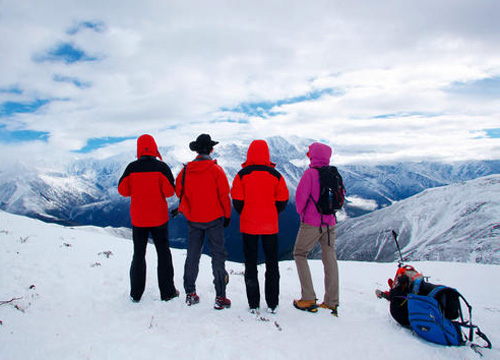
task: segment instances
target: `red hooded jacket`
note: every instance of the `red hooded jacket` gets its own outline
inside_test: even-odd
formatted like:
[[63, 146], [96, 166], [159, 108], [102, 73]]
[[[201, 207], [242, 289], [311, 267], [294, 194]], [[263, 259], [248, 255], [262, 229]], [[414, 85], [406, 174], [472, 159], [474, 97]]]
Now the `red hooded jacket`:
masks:
[[137, 227], [156, 227], [164, 224], [169, 220], [168, 209], [166, 198], [174, 195], [174, 179], [171, 171], [167, 164], [162, 161], [156, 159], [155, 156], [161, 158], [155, 141], [153, 137], [149, 135], [143, 135], [137, 139], [137, 160], [129, 164], [119, 181], [118, 191], [122, 196], [131, 197], [131, 204], [130, 209], [132, 224]]
[[[213, 221], [221, 217], [230, 218], [231, 210], [231, 204], [229, 196], [229, 184], [226, 176], [222, 168], [217, 164], [216, 160], [212, 160], [209, 156], [199, 155], [197, 159], [187, 164], [185, 169], [181, 170], [176, 179], [176, 194], [180, 199], [179, 211], [183, 213], [188, 221], [204, 223]], [[184, 187], [181, 183], [186, 168], [186, 175], [184, 179]]]
[[269, 149], [267, 143], [263, 140], [256, 140], [251, 143], [247, 153], [247, 161], [242, 164], [242, 168], [235, 177], [231, 191], [231, 195], [236, 211], [240, 213], [240, 231], [244, 233], [257, 235], [278, 233], [278, 215], [279, 211], [283, 210], [289, 198], [289, 194], [285, 180], [281, 174], [274, 168], [275, 164], [270, 161]]

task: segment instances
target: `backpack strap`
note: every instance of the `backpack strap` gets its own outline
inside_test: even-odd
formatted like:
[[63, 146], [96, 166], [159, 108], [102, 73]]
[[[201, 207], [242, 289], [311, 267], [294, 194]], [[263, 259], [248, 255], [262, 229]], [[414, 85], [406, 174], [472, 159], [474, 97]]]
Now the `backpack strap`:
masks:
[[[482, 357], [482, 353], [481, 353], [480, 349], [490, 349], [492, 348], [492, 344], [491, 342], [485, 334], [480, 331], [479, 327], [475, 326], [474, 326], [476, 329], [476, 335], [482, 339], [486, 342], [486, 343], [487, 344], [482, 346], [477, 344], [471, 343], [470, 347], [477, 353]], [[469, 340], [472, 341], [472, 339]]]
[[422, 281], [422, 279], [418, 279], [414, 281], [413, 288], [413, 294], [419, 295], [417, 294], [419, 293]]
[[184, 187], [186, 174], [187, 168], [187, 164], [184, 164], [183, 169], [183, 174], [181, 182], [182, 187], [181, 190], [180, 198], [179, 199], [179, 204], [182, 199], [184, 192]]
[[[467, 339], [470, 343], [470, 348], [482, 357], [481, 349], [492, 349], [492, 344], [488, 337], [482, 332], [478, 326], [472, 323], [472, 307], [463, 296], [463, 295], [459, 293], [456, 289], [452, 289], [457, 293], [459, 297], [466, 305], [468, 309], [469, 313], [469, 318], [466, 322], [464, 320], [461, 307], [460, 308], [460, 316], [461, 322], [457, 323], [462, 327], [469, 329], [469, 335]], [[480, 338], [487, 344], [484, 345], [479, 345], [471, 342], [474, 340], [474, 329], [476, 329], [475, 334]]]
[[[325, 226], [326, 226], [328, 242], [328, 246], [332, 245], [331, 244], [330, 237], [330, 231], [329, 225], [324, 223], [323, 216], [323, 215], [317, 203], [312, 196], [312, 194], [310, 194], [309, 197], [313, 202], [315, 205], [317, 210], [321, 217], [321, 224], [319, 228], [319, 232], [322, 233], [322, 227]], [[307, 204], [306, 202], [306, 206], [307, 208]], [[308, 200], [309, 202], [309, 199]]]
[[[436, 287], [426, 296], [432, 297], [430, 298], [435, 298], [435, 297], [437, 294], [439, 292], [447, 288], [448, 287], [444, 286], [441, 285]], [[421, 280], [418, 282], [421, 283]], [[418, 281], [417, 279], [416, 281]]]
[[[322, 226], [325, 225], [326, 225], [327, 235], [328, 242], [328, 246], [332, 245], [331, 244], [330, 237], [329, 225], [324, 223], [323, 214], [318, 204], [318, 202], [316, 202], [312, 196], [312, 194], [308, 195], [315, 205], [321, 217], [320, 233], [322, 233]], [[316, 167], [314, 167], [312, 168], [318, 171], [318, 174], [320, 174], [320, 168]], [[320, 194], [321, 192], [321, 179], [320, 181]]]

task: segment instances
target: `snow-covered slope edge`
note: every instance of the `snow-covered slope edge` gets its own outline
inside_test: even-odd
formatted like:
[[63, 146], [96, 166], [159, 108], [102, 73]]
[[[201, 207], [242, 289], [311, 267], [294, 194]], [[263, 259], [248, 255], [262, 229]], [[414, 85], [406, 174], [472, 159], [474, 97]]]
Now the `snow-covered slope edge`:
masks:
[[[444, 347], [424, 342], [396, 324], [389, 316], [387, 301], [375, 299], [373, 289], [385, 287], [386, 279], [394, 275], [396, 264], [340, 262], [341, 305], [339, 318], [334, 318], [326, 310], [315, 314], [300, 312], [290, 305], [300, 291], [294, 262], [280, 262], [281, 278], [280, 308], [277, 315], [262, 314], [257, 317], [248, 313], [241, 264], [227, 263], [231, 277], [227, 293], [233, 302], [232, 309], [217, 311], [212, 308], [214, 296], [209, 257], [202, 256], [198, 288], [202, 303], [188, 308], [181, 297], [166, 303], [160, 301], [156, 283], [156, 262], [153, 245], [148, 248], [148, 275], [146, 293], [139, 304], [131, 303], [128, 298], [128, 270], [132, 253], [132, 243], [114, 237], [46, 223], [0, 212], [0, 301], [14, 300], [0, 306], [0, 359], [18, 360], [25, 359], [149, 359], [271, 359], [275, 360], [314, 359], [400, 359], [403, 353], [405, 359], [478, 359], [477, 355], [470, 348]], [[500, 343], [500, 290], [495, 285], [500, 275], [500, 266], [493, 265], [428, 262], [412, 263], [435, 282], [457, 287], [473, 306], [475, 321], [494, 343], [494, 350], [484, 351], [485, 359], [500, 359], [500, 350], [495, 346]], [[173, 250], [176, 286], [181, 288], [184, 250]], [[323, 293], [321, 261], [311, 260], [311, 268], [318, 296]], [[265, 269], [260, 267], [261, 280]]]
[[337, 251], [339, 258], [348, 258], [352, 260], [379, 261], [393, 261], [399, 257], [390, 230], [395, 230], [399, 235], [399, 241], [404, 258], [411, 260], [430, 260], [489, 263], [500, 264], [500, 175], [492, 175], [474, 180], [426, 190], [410, 198], [401, 201], [393, 205], [358, 218], [348, 219], [337, 226]]

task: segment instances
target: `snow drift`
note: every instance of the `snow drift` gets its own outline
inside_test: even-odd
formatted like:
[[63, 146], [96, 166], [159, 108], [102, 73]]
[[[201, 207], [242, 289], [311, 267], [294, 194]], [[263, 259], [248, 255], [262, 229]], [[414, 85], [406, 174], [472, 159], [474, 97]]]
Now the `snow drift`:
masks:
[[[0, 358], [12, 360], [31, 359], [162, 359], [271, 359], [275, 360], [340, 359], [477, 359], [478, 355], [466, 347], [444, 347], [425, 342], [397, 324], [389, 315], [387, 302], [374, 297], [374, 288], [386, 288], [386, 280], [394, 275], [397, 265], [340, 261], [341, 302], [339, 319], [325, 310], [314, 314], [301, 312], [293, 308], [292, 300], [299, 296], [300, 290], [294, 262], [280, 261], [281, 281], [280, 307], [276, 316], [263, 312], [257, 316], [248, 313], [242, 264], [227, 262], [227, 268], [231, 275], [227, 293], [233, 302], [232, 309], [218, 311], [213, 309], [214, 294], [211, 276], [210, 258], [202, 256], [197, 284], [202, 303], [189, 308], [183, 303], [182, 272], [186, 251], [173, 249], [176, 285], [181, 291], [181, 297], [168, 302], [160, 301], [156, 278], [156, 256], [152, 246], [147, 250], [148, 274], [146, 291], [140, 303], [132, 303], [128, 296], [129, 287], [128, 274], [133, 245], [129, 241], [99, 232], [70, 228], [0, 212], [0, 301], [7, 301], [0, 306]], [[497, 284], [500, 273], [500, 265], [429, 262], [412, 263], [433, 281], [458, 288], [473, 306], [474, 320], [493, 342], [494, 349], [484, 351], [485, 359], [499, 359], [500, 353], [497, 347], [500, 342], [500, 291]], [[323, 294], [321, 261], [311, 260], [311, 268], [318, 296]], [[259, 277], [263, 278], [264, 268], [260, 266]]]

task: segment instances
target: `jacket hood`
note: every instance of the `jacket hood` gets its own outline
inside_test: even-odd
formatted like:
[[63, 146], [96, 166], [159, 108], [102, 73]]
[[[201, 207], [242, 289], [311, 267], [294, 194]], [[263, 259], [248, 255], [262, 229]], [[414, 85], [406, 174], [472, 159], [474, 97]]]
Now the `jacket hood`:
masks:
[[187, 171], [188, 173], [193, 172], [201, 172], [205, 171], [218, 163], [215, 159], [211, 159], [209, 156], [205, 155], [201, 155], [196, 158], [196, 160], [189, 162], [188, 166], [187, 167]]
[[268, 145], [265, 140], [254, 140], [250, 145], [247, 154], [247, 159], [242, 165], [242, 167], [246, 167], [252, 165], [263, 165], [270, 166], [274, 167], [276, 165], [270, 161], [270, 157]]
[[309, 150], [308, 155], [310, 159], [310, 167], [318, 167], [329, 166], [330, 160], [332, 153], [332, 149], [327, 145], [320, 143], [314, 143], [309, 146]]
[[151, 135], [146, 134], [141, 136], [140, 136], [137, 141], [137, 158], [139, 158], [143, 156], [150, 156], [157, 157], [161, 160], [163, 159], [162, 158], [158, 150], [157, 144], [156, 143], [154, 139]]

